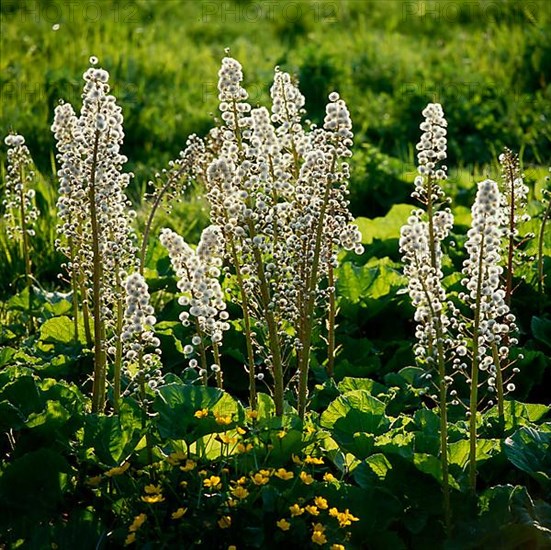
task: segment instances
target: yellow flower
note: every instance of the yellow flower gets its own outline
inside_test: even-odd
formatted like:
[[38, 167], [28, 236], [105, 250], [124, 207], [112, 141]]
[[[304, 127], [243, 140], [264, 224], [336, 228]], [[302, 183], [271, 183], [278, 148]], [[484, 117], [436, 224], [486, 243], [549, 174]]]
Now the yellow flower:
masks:
[[307, 425], [309, 426], [306, 426], [305, 430], [308, 435], [314, 434], [316, 430], [315, 429], [313, 426]]
[[279, 478], [283, 480], [289, 480], [293, 478], [295, 473], [287, 471], [285, 468], [279, 468], [279, 469], [275, 471], [274, 475]]
[[317, 507], [317, 506], [312, 505], [308, 505], [304, 507], [308, 513], [314, 516], [318, 516], [319, 515], [319, 511]]
[[134, 532], [138, 530], [143, 524], [146, 521], [147, 517], [145, 513], [141, 513], [135, 517], [132, 523], [129, 527], [129, 532]]
[[150, 485], [146, 485], [144, 488], [145, 493], [150, 494], [156, 494], [161, 493], [161, 488], [152, 484], [148, 484]]
[[122, 466], [118, 467], [115, 467], [109, 470], [105, 473], [106, 476], [111, 477], [121, 475], [125, 472], [127, 471], [130, 466], [130, 462], [125, 462]]
[[220, 489], [221, 485], [221, 478], [217, 476], [212, 476], [208, 478], [203, 480], [203, 485], [206, 487], [214, 489]]
[[215, 420], [217, 424], [222, 425], [227, 425], [231, 424], [232, 421], [231, 416], [227, 415], [227, 416], [220, 415], [217, 413], [215, 413]]
[[141, 499], [144, 502], [151, 504], [162, 502], [165, 500], [164, 496], [161, 494], [153, 494], [155, 495], [150, 495], [142, 496]]
[[304, 460], [305, 463], [308, 464], [318, 465], [322, 465], [324, 462], [322, 458], [313, 457], [309, 456], [306, 456]]
[[237, 547], [234, 545], [229, 545], [227, 549], [228, 550], [237, 550]]
[[330, 548], [330, 550], [345, 550], [345, 547], [343, 545], [339, 544], [332, 544]]
[[241, 476], [239, 479], [231, 483], [234, 483], [238, 485], [244, 485], [247, 483], [247, 479], [245, 476]]
[[300, 465], [304, 464], [303, 463], [303, 462], [297, 455], [293, 454], [292, 455], [292, 460], [295, 464]]
[[185, 489], [186, 487], [187, 489], [188, 483], [187, 481], [186, 481], [181, 481], [180, 484], [181, 487]]
[[202, 477], [205, 477], [207, 474], [207, 470], [203, 469], [199, 471], [198, 470], [198, 475]]
[[249, 443], [246, 444], [240, 443], [237, 446], [237, 448], [238, 452], [242, 453], [246, 453], [253, 449], [253, 445]]
[[238, 434], [242, 435], [246, 434], [246, 430], [240, 427], [237, 427], [236, 430], [238, 433]]
[[227, 500], [226, 503], [228, 506], [229, 507], [236, 507], [238, 505], [238, 501], [235, 500], [230, 498], [230, 499]]
[[316, 505], [319, 509], [327, 509], [328, 507], [328, 502], [325, 498], [321, 496], [318, 496], [314, 498], [314, 501]]
[[284, 438], [287, 434], [288, 433], [284, 430], [282, 430], [278, 432], [277, 437], [281, 439]]
[[231, 444], [236, 443], [237, 439], [233, 437], [231, 437], [226, 434], [219, 434], [218, 437], [223, 443], [227, 444]]
[[175, 512], [171, 514], [171, 518], [174, 519], [178, 519], [182, 517], [187, 511], [187, 508], [185, 508], [179, 507]]
[[301, 471], [299, 476], [301, 480], [304, 484], [308, 485], [312, 484], [314, 480], [312, 476], [303, 471]]
[[313, 526], [313, 533], [311, 538], [312, 542], [318, 545], [322, 545], [326, 543], [327, 543], [327, 539], [324, 533], [325, 528], [322, 524], [318, 523]]
[[332, 474], [328, 472], [326, 473], [325, 473], [323, 477], [324, 481], [329, 482], [336, 482], [338, 481], [336, 477]]
[[187, 459], [185, 464], [184, 466], [180, 466], [180, 469], [185, 472], [193, 470], [196, 466], [196, 462], [190, 459]]
[[284, 518], [283, 518], [276, 522], [277, 527], [283, 531], [288, 531], [290, 527], [291, 524]]
[[127, 546], [135, 542], [136, 538], [136, 534], [133, 532], [126, 537], [124, 544]]
[[194, 415], [195, 417], [199, 419], [202, 418], [207, 417], [209, 413], [209, 412], [207, 408], [202, 409], [198, 410], [194, 413]]
[[177, 451], [172, 453], [165, 459], [172, 465], [176, 465], [187, 457], [186, 453], [185, 453], [181, 451]]
[[96, 487], [100, 484], [102, 480], [102, 476], [100, 475], [92, 477], [91, 477], [86, 480], [85, 483], [87, 485], [91, 487]]
[[337, 516], [338, 521], [341, 528], [351, 525], [352, 520], [353, 521], [359, 521], [359, 518], [356, 517], [352, 515], [347, 508], [344, 512], [340, 512]]
[[248, 410], [246, 413], [247, 418], [251, 420], [254, 420], [258, 418], [258, 411], [254, 410]]
[[231, 525], [231, 517], [229, 516], [223, 516], [218, 520], [218, 524], [221, 529], [225, 529], [230, 527]]
[[249, 495], [249, 491], [245, 488], [239, 485], [238, 485], [231, 490], [231, 494], [235, 497], [241, 500], [246, 498]]
[[268, 483], [269, 481], [269, 475], [264, 475], [261, 471], [251, 476], [252, 482], [256, 485], [264, 485]]
[[296, 503], [289, 507], [289, 509], [292, 517], [301, 516], [304, 512], [304, 508], [301, 507]]
[[338, 517], [339, 513], [338, 509], [335, 507], [333, 507], [329, 509], [329, 515], [333, 517]]

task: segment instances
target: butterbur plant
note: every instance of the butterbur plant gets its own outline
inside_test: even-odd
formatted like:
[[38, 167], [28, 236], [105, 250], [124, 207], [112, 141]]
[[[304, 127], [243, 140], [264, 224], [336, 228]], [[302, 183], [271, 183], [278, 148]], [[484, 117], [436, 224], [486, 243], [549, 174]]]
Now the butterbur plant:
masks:
[[453, 216], [447, 205], [447, 200], [440, 183], [446, 179], [446, 166], [440, 164], [446, 157], [446, 129], [447, 125], [441, 105], [429, 104], [423, 111], [424, 120], [420, 127], [423, 132], [418, 146], [418, 175], [415, 180], [415, 188], [412, 196], [421, 202], [426, 208], [413, 211], [407, 223], [401, 230], [400, 249], [403, 255], [404, 273], [408, 279], [408, 291], [416, 310], [415, 314], [417, 343], [414, 349], [418, 362], [429, 370], [425, 376], [429, 381], [435, 371], [437, 392], [433, 399], [438, 403], [440, 415], [440, 451], [443, 481], [443, 492], [446, 527], [450, 527], [451, 515], [450, 504], [447, 441], [447, 391], [452, 379], [447, 373], [447, 366], [453, 346], [453, 339], [450, 330], [455, 312], [453, 305], [447, 301], [446, 292], [442, 283], [442, 241], [448, 236], [453, 224]]
[[[161, 231], [160, 242], [167, 250], [174, 270], [179, 280], [177, 285], [182, 294], [179, 298], [178, 303], [186, 308], [179, 316], [184, 326], [192, 326], [195, 331], [191, 342], [184, 347], [184, 353], [190, 358], [189, 367], [197, 371], [204, 384], [207, 385], [209, 373], [213, 374], [220, 389], [223, 385], [223, 377], [220, 350], [224, 332], [229, 329], [228, 316], [224, 295], [219, 281], [224, 250], [224, 238], [219, 227], [211, 225], [204, 230], [196, 250], [192, 249], [181, 236], [166, 228]], [[208, 356], [212, 351], [212, 358]]]
[[8, 147], [7, 158], [7, 172], [5, 180], [5, 197], [3, 204], [5, 210], [4, 217], [6, 221], [6, 229], [8, 238], [16, 241], [20, 246], [25, 269], [25, 285], [29, 294], [28, 326], [32, 328], [32, 307], [31, 303], [32, 283], [31, 244], [30, 240], [34, 235], [34, 226], [39, 214], [35, 204], [35, 190], [32, 185], [36, 174], [33, 169], [33, 162], [23, 136], [16, 134], [9, 134], [4, 141]]
[[[470, 387], [469, 410], [469, 432], [470, 443], [469, 466], [469, 480], [471, 488], [474, 492], [476, 481], [476, 428], [479, 399], [480, 373], [485, 373], [490, 394], [497, 393], [500, 415], [503, 415], [504, 384], [502, 374], [503, 363], [507, 361], [509, 354], [509, 344], [517, 344], [517, 339], [508, 337], [509, 332], [515, 329], [514, 318], [506, 302], [506, 291], [502, 289], [500, 277], [503, 271], [500, 252], [503, 229], [501, 222], [500, 202], [501, 198], [497, 183], [491, 179], [479, 183], [475, 202], [472, 208], [472, 224], [465, 247], [468, 255], [463, 264], [464, 278], [462, 282], [467, 291], [459, 296], [471, 310], [470, 322], [464, 321], [459, 326], [463, 341], [458, 350], [458, 355], [471, 357], [469, 381]], [[514, 390], [514, 386], [511, 382], [506, 389], [510, 391]], [[460, 369], [465, 370], [467, 363], [460, 363]]]
[[60, 191], [58, 207], [60, 221], [58, 247], [68, 258], [67, 268], [73, 289], [75, 324], [78, 313], [76, 303], [79, 296], [87, 333], [93, 325], [94, 368], [92, 406], [94, 412], [103, 410], [106, 399], [106, 380], [108, 355], [113, 361], [115, 377], [119, 377], [122, 366], [122, 334], [124, 311], [124, 279], [136, 266], [136, 250], [131, 222], [134, 214], [125, 195], [131, 174], [122, 172], [122, 166], [128, 159], [119, 152], [124, 136], [122, 125], [123, 116], [114, 96], [109, 94], [109, 72], [95, 67], [97, 59], [89, 59], [92, 66], [85, 72], [81, 111], [78, 117], [69, 103], [57, 106], [52, 127], [57, 142], [58, 152]]
[[288, 74], [276, 69], [271, 91], [271, 113], [264, 107], [254, 108], [247, 102], [248, 94], [242, 85], [243, 75], [241, 65], [228, 56], [222, 60], [218, 84], [222, 124], [212, 136], [218, 141], [218, 151], [207, 171], [207, 197], [211, 206], [211, 222], [221, 228], [224, 237], [226, 256], [238, 289], [236, 299], [242, 308], [251, 405], [256, 401], [256, 380], [268, 373], [278, 416], [283, 413], [284, 394], [290, 383], [296, 386], [299, 413], [302, 417], [306, 411], [308, 391], [307, 385], [314, 329], [321, 316], [328, 316], [330, 352], [334, 354], [334, 270], [340, 249], [361, 251], [361, 236], [349, 213], [347, 197], [348, 163], [352, 143], [351, 120], [345, 104], [336, 93], [331, 94], [323, 127], [305, 129], [302, 121], [304, 98]]

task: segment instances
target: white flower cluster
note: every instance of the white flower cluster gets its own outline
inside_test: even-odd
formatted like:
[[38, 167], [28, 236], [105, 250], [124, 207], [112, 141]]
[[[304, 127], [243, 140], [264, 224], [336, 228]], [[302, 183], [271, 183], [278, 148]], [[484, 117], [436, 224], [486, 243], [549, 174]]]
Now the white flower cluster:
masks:
[[35, 236], [34, 226], [39, 214], [35, 204], [35, 190], [31, 187], [35, 178], [32, 160], [23, 135], [11, 134], [5, 137], [4, 143], [8, 146], [7, 157], [7, 171], [6, 175], [3, 205], [5, 209], [6, 228], [7, 236], [12, 239], [22, 235], [24, 231], [27, 236]]
[[[468, 255], [463, 264], [463, 284], [467, 291], [459, 296], [473, 310], [473, 332], [472, 337], [476, 338], [477, 360], [481, 371], [489, 371], [488, 383], [490, 387], [494, 386], [496, 370], [500, 366], [495, 364], [495, 358], [492, 353], [493, 345], [497, 348], [500, 360], [506, 360], [509, 354], [508, 345], [503, 345], [504, 337], [509, 344], [517, 344], [517, 339], [508, 337], [510, 332], [515, 329], [514, 318], [505, 302], [505, 292], [500, 286], [500, 277], [502, 272], [500, 252], [503, 230], [500, 208], [500, 193], [496, 181], [488, 179], [478, 184], [478, 190], [472, 210], [472, 225], [467, 234], [468, 238], [465, 246]], [[466, 346], [470, 334], [463, 334], [464, 340], [463, 344], [458, 350], [459, 355], [466, 355]], [[463, 333], [467, 331], [464, 322], [460, 326]]]
[[425, 119], [420, 126], [422, 134], [419, 142], [416, 146], [418, 163], [418, 171], [420, 175], [415, 178], [415, 190], [412, 196], [424, 204], [436, 203], [444, 198], [444, 193], [436, 182], [446, 180], [447, 166], [439, 163], [447, 158], [447, 122], [441, 105], [437, 103], [429, 103], [422, 113]]
[[124, 371], [129, 381], [129, 387], [138, 380], [144, 379], [150, 388], [154, 389], [163, 382], [161, 370], [160, 357], [161, 353], [159, 340], [153, 332], [156, 321], [153, 308], [150, 304], [150, 296], [147, 284], [143, 276], [138, 273], [133, 273], [124, 280], [125, 296], [125, 304], [123, 331], [121, 336], [126, 361]]
[[512, 238], [518, 237], [519, 233], [518, 225], [523, 222], [529, 221], [530, 217], [526, 212], [526, 206], [529, 189], [524, 183], [520, 169], [518, 156], [513, 153], [510, 149], [506, 148], [504, 152], [500, 155], [499, 160], [502, 170], [501, 214], [503, 218], [502, 222], [503, 226], [508, 227], [506, 236]]
[[[412, 303], [416, 310], [414, 318], [417, 324], [416, 335], [418, 343], [414, 348], [414, 352], [419, 361], [433, 367], [437, 357], [438, 343], [446, 350], [452, 345], [452, 340], [449, 335], [449, 330], [451, 323], [448, 313], [449, 305], [446, 301], [446, 293], [442, 283], [443, 274], [441, 268], [441, 259], [442, 255], [440, 247], [436, 247], [436, 266], [432, 265], [428, 222], [421, 220], [422, 211], [415, 211], [409, 218], [407, 224], [402, 227], [399, 242], [404, 264], [404, 273], [408, 280], [408, 290]], [[445, 238], [452, 227], [452, 220], [446, 216], [437, 216], [435, 220], [435, 227], [440, 238]], [[437, 341], [438, 337], [442, 339], [441, 343]]]
[[[225, 244], [222, 233], [219, 227], [211, 225], [203, 231], [199, 244], [195, 251], [175, 232], [167, 228], [163, 229], [160, 236], [161, 243], [168, 251], [172, 266], [179, 280], [177, 286], [182, 293], [178, 303], [187, 309], [180, 314], [180, 319], [185, 327], [194, 324], [196, 332], [192, 339], [192, 343], [183, 348], [187, 356], [193, 356], [197, 347], [202, 357], [209, 345], [217, 347], [222, 341], [224, 332], [229, 329], [228, 316], [224, 295], [219, 280]], [[190, 362], [190, 367], [195, 368], [200, 365], [194, 357]], [[220, 365], [215, 361], [213, 372], [219, 372]], [[199, 372], [203, 376], [207, 373]], [[201, 368], [206, 368], [204, 363]]]
[[[127, 158], [119, 152], [124, 138], [122, 113], [114, 96], [109, 94], [109, 72], [92, 66], [83, 75], [85, 83], [82, 96], [83, 100], [80, 116], [76, 115], [70, 104], [61, 104], [56, 109], [52, 128], [57, 142], [59, 169], [58, 173], [59, 185], [58, 213], [61, 221], [58, 227], [59, 238], [56, 243], [59, 249], [69, 258], [68, 267], [70, 275], [84, 281], [90, 294], [94, 260], [101, 263], [101, 309], [105, 320], [113, 326], [115, 322], [115, 302], [122, 297], [123, 287], [122, 283], [128, 273], [134, 271], [136, 264], [135, 236], [130, 224], [135, 214], [125, 194], [131, 175], [120, 171]], [[98, 250], [94, 253], [93, 238], [98, 240]], [[91, 63], [98, 61], [91, 58]]]
[[335, 93], [331, 94], [323, 127], [305, 129], [302, 122], [305, 100], [289, 74], [276, 69], [270, 92], [272, 101], [271, 112], [264, 107], [253, 108], [246, 102], [247, 93], [242, 86], [243, 73], [240, 64], [234, 59], [224, 58], [219, 75], [220, 108], [224, 125], [217, 130], [218, 150], [207, 171], [207, 197], [211, 206], [211, 221], [222, 229], [226, 244], [226, 256], [233, 265], [238, 264], [259, 339], [255, 343], [269, 367], [272, 353], [261, 341], [267, 333], [266, 312], [273, 316], [282, 341], [289, 338], [289, 334], [301, 334], [300, 324], [309, 313], [310, 299], [312, 292], [322, 301], [324, 281], [329, 264], [336, 264], [338, 251], [343, 248], [361, 253], [361, 236], [348, 209], [348, 186], [349, 169], [346, 160], [351, 154], [352, 126], [346, 103]]

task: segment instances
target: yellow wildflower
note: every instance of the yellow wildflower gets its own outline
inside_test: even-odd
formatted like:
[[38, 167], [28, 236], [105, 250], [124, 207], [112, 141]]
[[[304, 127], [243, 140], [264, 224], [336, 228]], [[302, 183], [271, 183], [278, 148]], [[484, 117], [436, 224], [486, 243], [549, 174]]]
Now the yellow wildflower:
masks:
[[143, 524], [146, 520], [147, 519], [147, 515], [145, 513], [141, 513], [135, 517], [132, 523], [129, 527], [129, 532], [134, 532], [138, 530]]
[[237, 550], [237, 547], [234, 545], [229, 545], [227, 549], [228, 550]]
[[359, 518], [358, 518], [354, 516], [350, 513], [348, 507], [344, 512], [340, 512], [337, 516], [338, 521], [341, 528], [351, 525], [352, 520], [353, 521], [359, 521]]
[[304, 484], [308, 485], [312, 484], [314, 480], [312, 476], [303, 471], [301, 471], [299, 476], [301, 480]]
[[229, 516], [223, 516], [217, 522], [220, 528], [223, 529], [229, 528], [231, 525], [231, 517]]
[[199, 471], [198, 470], [198, 475], [202, 477], [205, 477], [207, 474], [207, 470], [203, 469]]
[[151, 504], [162, 502], [165, 500], [164, 496], [161, 494], [155, 494], [151, 495], [142, 496], [141, 499], [144, 502]]
[[296, 503], [289, 507], [289, 509], [292, 517], [301, 516], [304, 512], [304, 508], [301, 507]]
[[203, 480], [203, 485], [206, 487], [214, 489], [220, 489], [221, 485], [221, 478], [218, 476], [212, 476], [208, 478]]
[[196, 466], [196, 462], [190, 459], [187, 459], [185, 464], [184, 466], [180, 466], [180, 469], [185, 472], [190, 471], [192, 471]]
[[239, 485], [244, 485], [247, 483], [247, 479], [245, 476], [241, 476], [238, 480], [231, 482]]
[[306, 507], [305, 505], [305, 510], [310, 514], [314, 516], [318, 516], [319, 515], [319, 511], [316, 505], [307, 505]]
[[238, 452], [242, 453], [246, 453], [253, 449], [253, 445], [249, 443], [246, 444], [240, 443], [237, 446], [237, 448]]
[[315, 429], [313, 426], [307, 425], [309, 426], [306, 426], [305, 430], [308, 435], [314, 434], [316, 430]]
[[133, 532], [129, 534], [128, 535], [125, 540], [124, 545], [127, 546], [135, 542], [136, 538], [136, 534]]
[[227, 500], [226, 503], [228, 506], [229, 507], [236, 507], [238, 505], [238, 501], [235, 500], [230, 498], [230, 499]]
[[237, 427], [236, 430], [238, 433], [238, 434], [242, 435], [246, 434], [246, 430], [240, 427]]
[[323, 477], [324, 481], [329, 482], [336, 482], [338, 481], [336, 477], [332, 474], [328, 472], [326, 473], [325, 473]]
[[96, 487], [100, 484], [102, 480], [102, 476], [100, 475], [92, 477], [91, 477], [86, 480], [85, 483], [87, 485], [91, 487]]
[[268, 483], [269, 481], [269, 476], [263, 474], [261, 470], [260, 472], [256, 473], [250, 477], [255, 485], [264, 485]]
[[217, 424], [222, 425], [227, 425], [231, 424], [232, 420], [230, 415], [225, 415], [227, 416], [220, 415], [217, 413], [215, 413], [215, 420]]
[[186, 481], [181, 481], [180, 484], [181, 487], [185, 489], [186, 487], [187, 489], [188, 483], [187, 481]]
[[315, 505], [320, 509], [327, 509], [328, 507], [328, 502], [325, 498], [321, 496], [318, 496], [314, 498]]
[[172, 453], [165, 459], [172, 465], [175, 465], [186, 458], [187, 454], [181, 451], [177, 451]]
[[283, 531], [288, 531], [290, 527], [291, 524], [284, 518], [283, 518], [276, 522], [277, 527]]
[[199, 419], [202, 418], [207, 417], [209, 413], [209, 412], [207, 408], [202, 409], [198, 410], [194, 413], [194, 415], [195, 417]]
[[118, 467], [115, 467], [109, 470], [105, 473], [106, 476], [111, 477], [121, 475], [127, 471], [130, 466], [130, 462], [125, 462], [122, 466]]
[[231, 494], [235, 497], [241, 500], [246, 498], [249, 495], [249, 491], [245, 488], [239, 485], [238, 485], [231, 490]]
[[279, 478], [283, 480], [289, 480], [293, 478], [295, 473], [287, 471], [285, 468], [280, 468], [275, 471], [274, 475]]
[[298, 465], [302, 465], [303, 463], [303, 462], [297, 455], [293, 454], [292, 453], [292, 457], [291, 457], [293, 462]]
[[338, 517], [339, 513], [338, 509], [335, 507], [333, 507], [329, 509], [329, 515], [333, 517]]
[[288, 433], [284, 430], [282, 430], [278, 432], [277, 437], [281, 439], [284, 438], [287, 434]]
[[175, 512], [171, 514], [171, 518], [174, 519], [178, 519], [182, 517], [187, 511], [187, 508], [179, 507]]
[[304, 463], [309, 464], [318, 465], [322, 465], [324, 462], [322, 458], [313, 457], [309, 456], [306, 456], [304, 459]]
[[336, 544], [336, 543], [331, 545], [330, 550], [345, 550], [345, 546], [344, 546], [340, 544]]
[[254, 410], [248, 410], [246, 413], [247, 418], [251, 420], [254, 420], [258, 418], [258, 411]]
[[313, 526], [313, 533], [311, 538], [312, 542], [318, 545], [322, 545], [326, 543], [327, 543], [327, 539], [324, 533], [325, 528], [322, 524], [318, 523]]
[[144, 488], [145, 493], [150, 494], [157, 494], [162, 492], [160, 487], [152, 484], [148, 484], [150, 485], [146, 485]]

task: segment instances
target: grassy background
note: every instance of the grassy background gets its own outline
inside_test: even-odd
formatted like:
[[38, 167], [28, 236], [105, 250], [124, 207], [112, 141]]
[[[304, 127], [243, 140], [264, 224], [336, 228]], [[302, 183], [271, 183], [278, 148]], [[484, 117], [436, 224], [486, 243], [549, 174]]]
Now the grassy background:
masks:
[[[130, 160], [127, 168], [136, 174], [129, 192], [138, 203], [149, 179], [182, 149], [189, 133], [205, 134], [212, 125], [217, 108], [217, 71], [226, 46], [243, 65], [252, 103], [266, 103], [275, 65], [296, 75], [307, 100], [308, 117], [321, 121], [328, 92], [338, 90], [349, 105], [356, 132], [351, 188], [353, 214], [372, 217], [384, 214], [393, 203], [407, 201], [411, 188], [415, 144], [419, 135], [420, 110], [430, 101], [442, 102], [448, 119], [451, 181], [472, 189], [474, 178], [488, 173], [496, 177], [495, 159], [505, 144], [521, 154], [526, 168], [550, 165], [551, 105], [551, 9], [547, 1], [477, 0], [429, 1], [317, 0], [243, 1], [223, 0], [3, 0], [1, 4], [0, 135], [13, 130], [23, 134], [46, 181], [51, 180], [54, 143], [50, 128], [54, 109], [61, 97], [79, 107], [83, 73], [92, 54], [100, 58], [100, 65], [110, 71], [113, 90], [124, 110], [126, 135], [124, 150]], [[202, 213], [194, 203], [182, 226]], [[469, 205], [472, 192], [456, 198]], [[0, 161], [5, 161], [5, 147], [0, 147]]]

